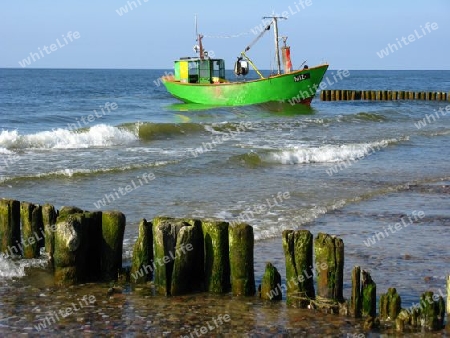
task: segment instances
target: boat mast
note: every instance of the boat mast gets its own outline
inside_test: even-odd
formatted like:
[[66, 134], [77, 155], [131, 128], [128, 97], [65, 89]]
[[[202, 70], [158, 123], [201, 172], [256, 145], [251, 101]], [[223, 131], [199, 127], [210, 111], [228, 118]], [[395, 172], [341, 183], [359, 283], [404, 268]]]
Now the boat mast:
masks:
[[276, 59], [278, 74], [281, 74], [281, 66], [279, 50], [279, 42], [278, 31], [278, 27], [277, 23], [278, 19], [287, 19], [287, 17], [276, 16], [273, 16], [269, 17], [263, 17], [263, 19], [272, 19], [274, 27], [275, 48]]

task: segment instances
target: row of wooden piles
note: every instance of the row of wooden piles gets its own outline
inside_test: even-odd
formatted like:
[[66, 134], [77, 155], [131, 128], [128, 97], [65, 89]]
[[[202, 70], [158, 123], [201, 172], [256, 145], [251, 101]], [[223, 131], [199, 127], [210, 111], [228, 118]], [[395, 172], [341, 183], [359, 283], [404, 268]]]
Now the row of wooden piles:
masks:
[[383, 101], [400, 100], [415, 100], [438, 101], [450, 101], [450, 92], [435, 92], [423, 91], [419, 92], [411, 91], [376, 90], [368, 90], [364, 91], [360, 90], [341, 90], [322, 90], [320, 93], [320, 97], [322, 101], [336, 101], [359, 100]]
[[[230, 225], [221, 221], [157, 217], [151, 223], [144, 219], [140, 222], [138, 238], [134, 246], [129, 277], [132, 284], [153, 282], [157, 293], [164, 295], [181, 295], [195, 292], [228, 293], [238, 296], [252, 296], [256, 295], [269, 301], [280, 301], [285, 291], [287, 305], [300, 308], [313, 308], [327, 312], [351, 315], [357, 318], [366, 317], [365, 327], [372, 328], [379, 325], [379, 319], [395, 321], [397, 328], [401, 331], [407, 326], [438, 330], [444, 327], [445, 302], [441, 296], [436, 297], [431, 291], [422, 295], [419, 306], [410, 311], [401, 308], [401, 299], [394, 287], [380, 297], [379, 308], [380, 318], [376, 318], [376, 285], [368, 272], [354, 266], [352, 273], [352, 288], [350, 302], [343, 298], [344, 268], [344, 244], [341, 238], [320, 232], [315, 239], [309, 230], [287, 230], [282, 232], [282, 242], [286, 265], [286, 283], [282, 284], [280, 273], [272, 263], [268, 262], [260, 286], [256, 290], [254, 270], [254, 239], [253, 228], [247, 224]], [[125, 271], [122, 267], [122, 249], [125, 226], [125, 216], [119, 211], [91, 212], [74, 207], [64, 207], [58, 211], [50, 204], [42, 206], [30, 203], [2, 199], [0, 203], [0, 240], [2, 253], [21, 255], [25, 258], [39, 258], [41, 246], [49, 254], [56, 285], [68, 285], [78, 283], [116, 280]]]

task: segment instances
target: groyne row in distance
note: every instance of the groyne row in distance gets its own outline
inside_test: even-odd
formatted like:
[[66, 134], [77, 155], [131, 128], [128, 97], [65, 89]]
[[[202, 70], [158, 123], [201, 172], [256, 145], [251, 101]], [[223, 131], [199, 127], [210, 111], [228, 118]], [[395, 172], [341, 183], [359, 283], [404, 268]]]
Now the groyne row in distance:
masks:
[[336, 90], [322, 90], [320, 93], [320, 99], [323, 101], [340, 101], [363, 100], [375, 101], [410, 100], [442, 101], [450, 101], [450, 92], [411, 91], [380, 90], [346, 90], [338, 89]]
[[[124, 268], [122, 264], [123, 241], [127, 218], [119, 211], [85, 211], [76, 207], [62, 207], [59, 211], [51, 204], [40, 205], [8, 199], [0, 199], [0, 248], [4, 259], [40, 258], [45, 251], [56, 285], [63, 286], [89, 282], [110, 282], [124, 279], [131, 284], [150, 284], [159, 295], [176, 296], [200, 292], [250, 297], [257, 296], [267, 301], [281, 301], [285, 293], [287, 306], [315, 310], [360, 318], [365, 318], [364, 329], [372, 329], [388, 322], [399, 331], [410, 330], [440, 330], [444, 328], [445, 304], [443, 295], [427, 291], [419, 298], [419, 305], [411, 309], [402, 309], [401, 298], [394, 287], [380, 296], [377, 315], [376, 284], [370, 273], [357, 266], [353, 268], [351, 278], [351, 300], [344, 299], [344, 241], [336, 236], [320, 232], [315, 238], [309, 230], [286, 230], [282, 232], [281, 244], [285, 255], [286, 275], [284, 284], [278, 269], [268, 261], [259, 286], [255, 286], [254, 259], [254, 235], [252, 226], [245, 223], [233, 224], [219, 220], [157, 217], [150, 221], [143, 219], [139, 223], [138, 236], [133, 248], [131, 267]], [[446, 285], [450, 292], [450, 278]]]

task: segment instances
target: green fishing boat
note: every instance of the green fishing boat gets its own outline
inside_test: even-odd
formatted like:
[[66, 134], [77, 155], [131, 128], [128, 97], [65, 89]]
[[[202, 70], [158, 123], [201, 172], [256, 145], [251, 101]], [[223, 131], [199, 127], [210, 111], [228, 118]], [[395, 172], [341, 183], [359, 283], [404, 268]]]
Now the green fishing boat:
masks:
[[[169, 93], [184, 102], [216, 106], [237, 106], [257, 104], [272, 102], [284, 102], [304, 104], [310, 104], [328, 67], [328, 63], [312, 67], [305, 66], [298, 70], [293, 70], [290, 55], [290, 47], [286, 45], [286, 37], [283, 37], [284, 46], [279, 47], [278, 27], [277, 23], [279, 19], [287, 19], [283, 17], [264, 17], [272, 19], [265, 29], [240, 55], [235, 63], [234, 72], [237, 78], [234, 82], [225, 78], [225, 63], [223, 59], [213, 58], [208, 57], [208, 53], [204, 50], [202, 42], [203, 35], [197, 34], [198, 46], [193, 47], [199, 55], [195, 57], [184, 57], [174, 61], [174, 73], [161, 77], [162, 81]], [[273, 25], [275, 40], [275, 53], [278, 72], [265, 78], [246, 54], [246, 53], [271, 27]], [[250, 65], [259, 76], [259, 79], [247, 80], [245, 76], [249, 73]], [[283, 73], [281, 69], [280, 51], [282, 55]]]

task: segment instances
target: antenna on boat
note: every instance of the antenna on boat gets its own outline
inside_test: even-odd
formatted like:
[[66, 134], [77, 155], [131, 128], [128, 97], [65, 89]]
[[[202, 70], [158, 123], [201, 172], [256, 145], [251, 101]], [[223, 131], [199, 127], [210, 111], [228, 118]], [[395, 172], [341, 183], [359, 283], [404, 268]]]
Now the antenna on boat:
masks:
[[195, 45], [194, 48], [195, 53], [199, 53], [199, 56], [202, 61], [204, 58], [204, 54], [202, 42], [203, 35], [199, 34], [198, 32], [197, 15], [195, 15], [195, 29], [196, 41], [198, 41], [198, 45]]
[[276, 60], [277, 64], [278, 74], [281, 74], [281, 66], [279, 50], [279, 46], [278, 27], [278, 23], [277, 25], [278, 19], [283, 19], [287, 20], [287, 17], [277, 16], [271, 16], [269, 17], [263, 17], [263, 19], [272, 19], [272, 20], [274, 27], [275, 48]]

